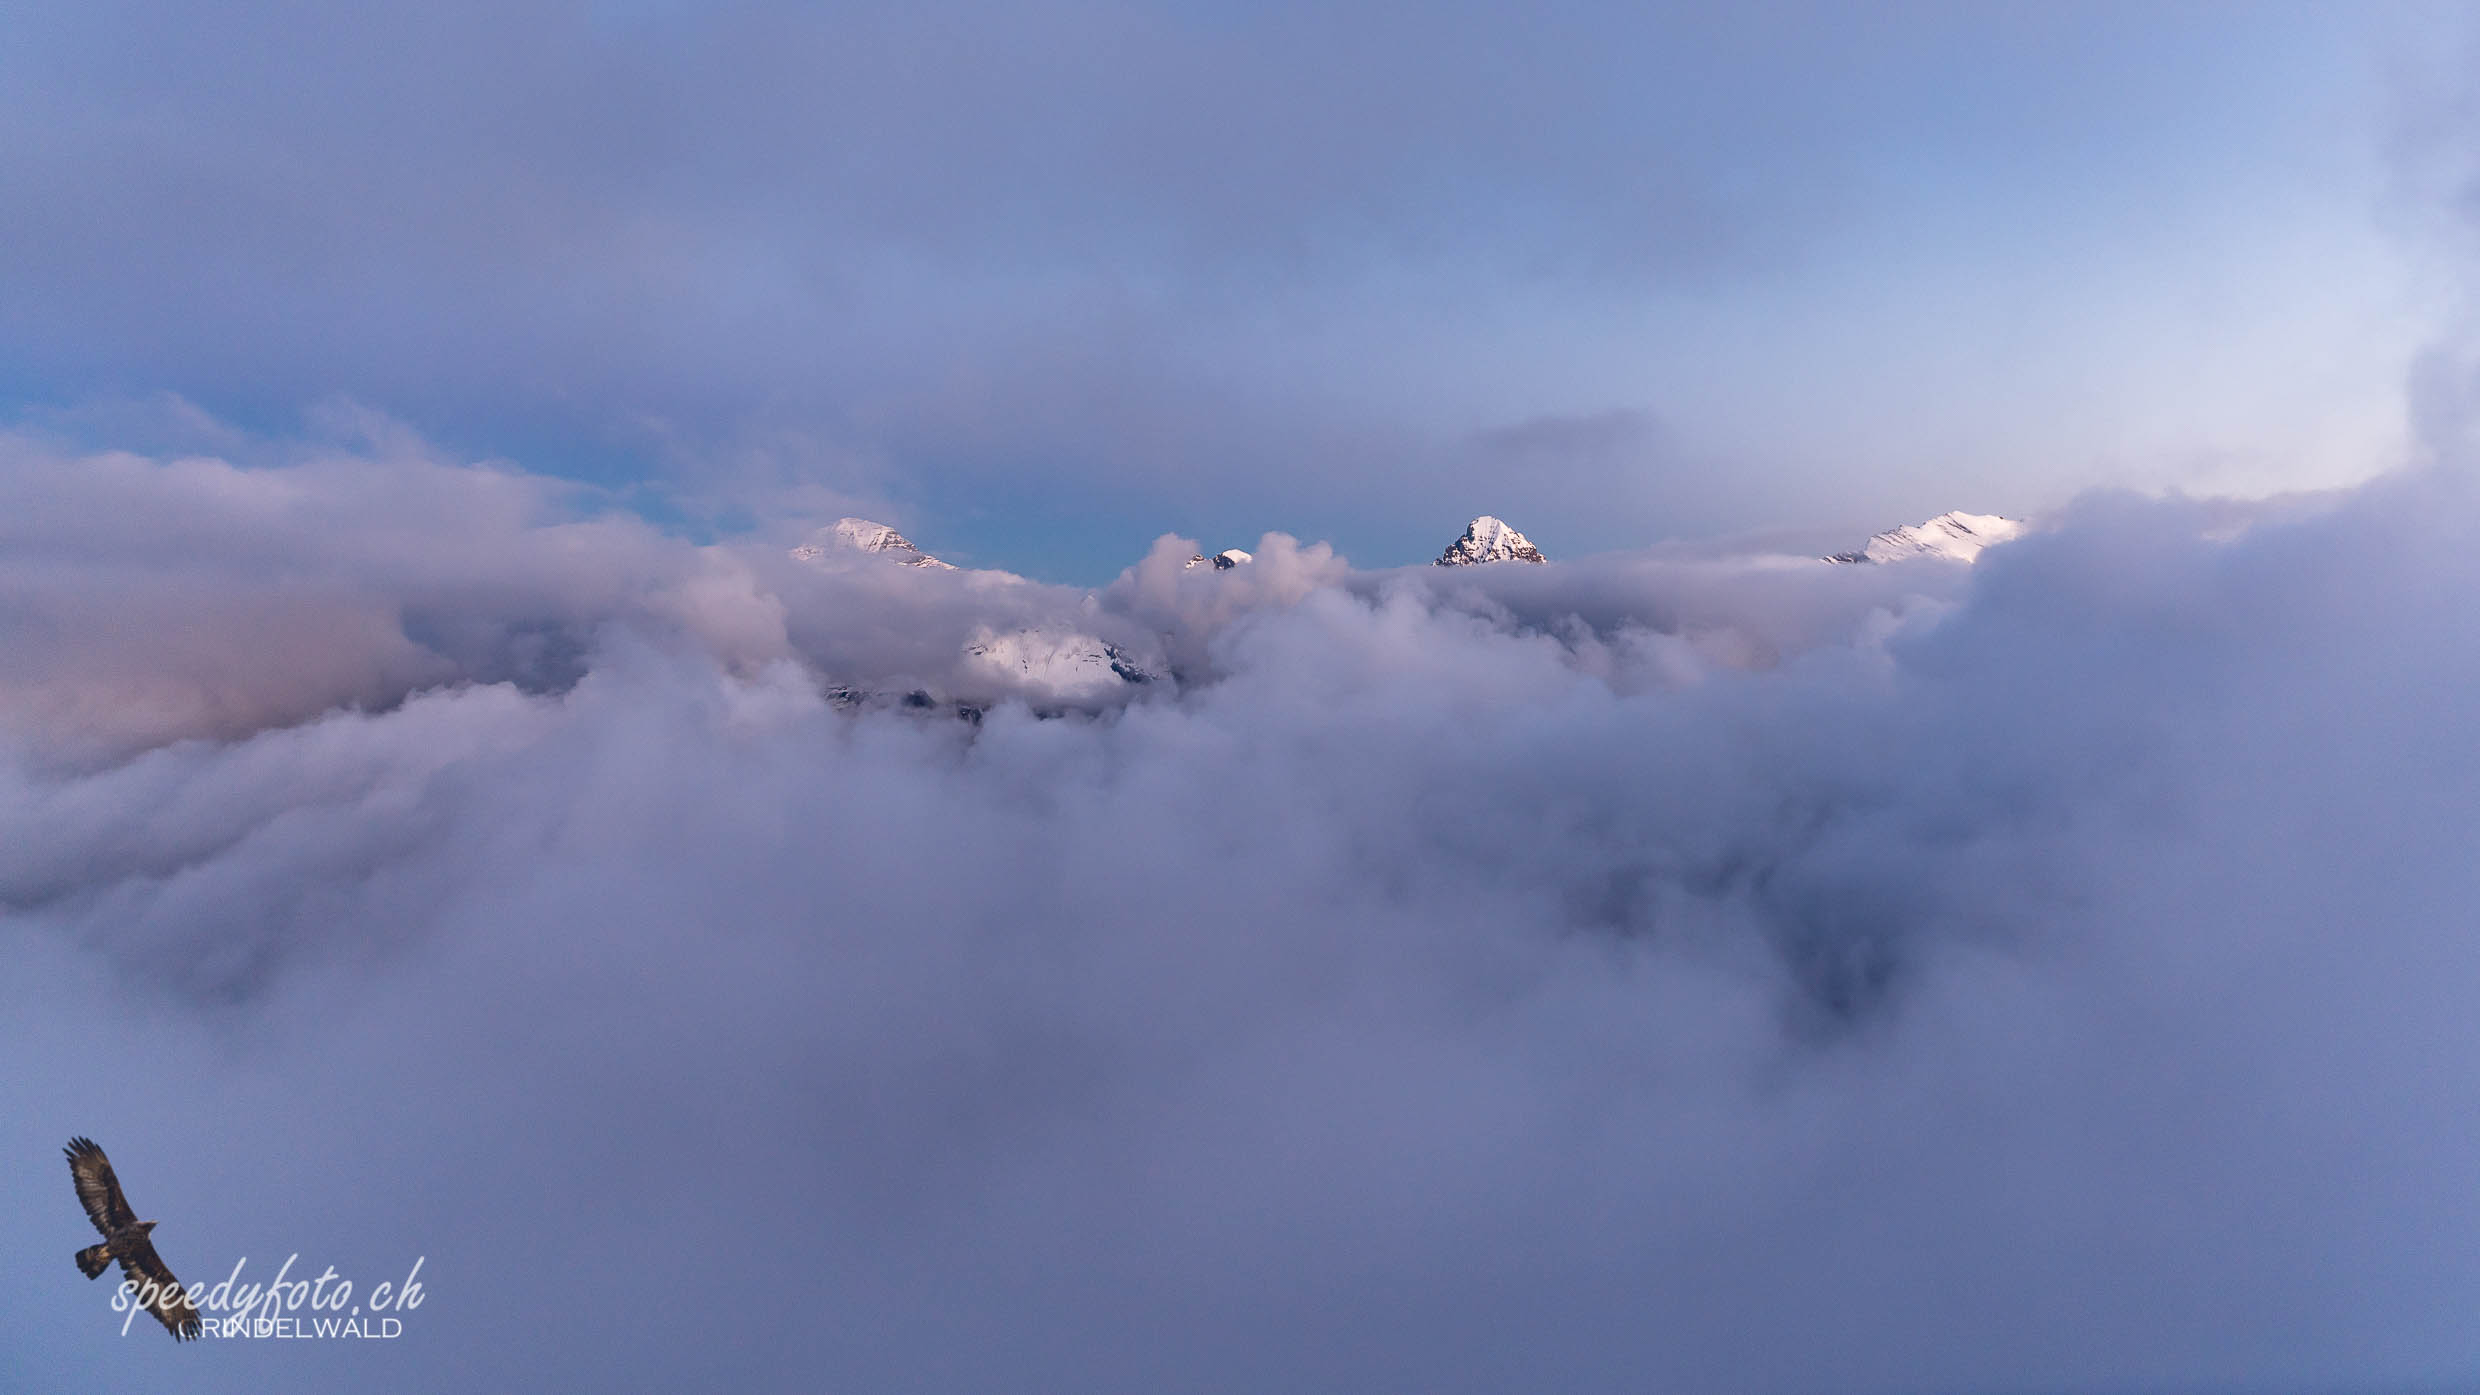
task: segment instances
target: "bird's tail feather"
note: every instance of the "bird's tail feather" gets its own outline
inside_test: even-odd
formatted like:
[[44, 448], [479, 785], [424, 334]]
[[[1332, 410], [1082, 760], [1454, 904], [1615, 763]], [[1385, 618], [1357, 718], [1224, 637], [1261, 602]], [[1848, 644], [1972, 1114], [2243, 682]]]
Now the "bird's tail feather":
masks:
[[78, 1251], [76, 1261], [81, 1272], [90, 1280], [101, 1276], [109, 1266], [111, 1261], [108, 1243], [100, 1243]]

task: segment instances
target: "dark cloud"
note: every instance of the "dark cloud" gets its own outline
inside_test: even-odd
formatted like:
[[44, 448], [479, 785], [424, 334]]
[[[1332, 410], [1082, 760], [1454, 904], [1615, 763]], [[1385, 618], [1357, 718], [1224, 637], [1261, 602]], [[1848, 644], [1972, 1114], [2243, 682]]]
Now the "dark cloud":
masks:
[[[1675, 469], [1648, 474], [1631, 450], [1567, 456], [1570, 486], [1534, 493], [1578, 549], [1914, 506], [1920, 458], [1975, 476], [2089, 480], [2117, 447], [1970, 426], [1973, 393], [2006, 395], [2009, 379], [1916, 387], [2048, 346], [2072, 381], [2118, 382], [2132, 343], [2180, 345], [2193, 317], [2154, 331], [2077, 318], [2082, 306], [2271, 299], [2248, 239], [2197, 221], [2198, 190], [2243, 186], [2255, 229], [2291, 223], [2249, 183], [2324, 157], [2347, 123], [2298, 130], [2355, 56], [2413, 25], [2299, 7], [2272, 24], [2093, 7], [2053, 16], [1934, 4], [1860, 19], [1838, 7], [1539, 6], [1520, 20], [1477, 6], [1044, 3], [930, 13], [900, 5], [445, 4], [395, 16], [284, 3], [218, 11], [146, 2], [32, 6], [0, 62], [0, 288], [0, 404], [57, 409], [168, 389], [271, 432], [335, 394], [418, 418], [460, 447], [607, 484], [638, 482], [726, 514], [796, 478], [950, 519], [995, 561], [1089, 581], [1161, 527], [1309, 532], [1392, 552], [1406, 511], [1505, 509], [1497, 460], [1468, 442], [1509, 422], [1651, 410], [1679, 423]], [[1778, 404], [1799, 389], [1839, 444], [1828, 454]], [[2200, 265], [2138, 266], [2129, 241], [2176, 240]], [[2354, 248], [2319, 275], [2379, 295]], [[2341, 177], [2314, 181], [2320, 219], [2353, 197]]]
[[[2480, 506], [2467, 475], [2434, 472], [2265, 511], [2106, 495], [1969, 568], [1632, 553], [1537, 568], [1354, 570], [1326, 548], [1270, 536], [1249, 569], [1186, 571], [1173, 538], [1100, 593], [678, 542], [527, 474], [339, 452], [278, 468], [52, 452], [17, 441], [8, 451], [0, 894], [10, 932], [7, 1125], [12, 1381], [427, 1390], [452, 1385], [919, 1389], [2324, 1389], [2460, 1378], [2480, 1364], [2474, 992], [2474, 645], [2453, 621], [2480, 600]], [[49, 1152], [74, 1131], [104, 1140], [184, 1278], [289, 1254], [377, 1278], [424, 1254], [431, 1298], [396, 1344], [123, 1342], [68, 1264], [80, 1224]], [[834, 705], [832, 680], [935, 670], [974, 629], [1074, 623], [1156, 651], [1181, 676], [1051, 720], [1002, 701], [981, 720]]]

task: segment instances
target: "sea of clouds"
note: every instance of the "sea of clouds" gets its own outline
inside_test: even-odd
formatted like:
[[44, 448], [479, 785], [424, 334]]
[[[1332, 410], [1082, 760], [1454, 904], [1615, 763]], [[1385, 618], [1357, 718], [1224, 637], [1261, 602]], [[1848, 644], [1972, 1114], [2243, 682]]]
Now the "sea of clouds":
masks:
[[[695, 546], [552, 479], [437, 460], [329, 453], [266, 469], [202, 458], [82, 453], [0, 438], [0, 1124], [7, 1384], [182, 1389], [1729, 1391], [2328, 1389], [2471, 1378], [2480, 1364], [2480, 490], [2448, 468], [2264, 507], [2100, 494], [1970, 567], [1642, 551], [1530, 567], [1370, 569], [1275, 534], [1236, 572], [1183, 568], [1194, 542], [1170, 538], [1100, 592], [853, 557], [807, 567], [774, 542]], [[419, 1255], [428, 1299], [395, 1342], [173, 1343], [119, 1322], [69, 1262], [87, 1237], [55, 1151], [74, 1132], [100, 1139], [182, 1279], [301, 1262], [391, 1280]], [[1065, 710], [964, 666], [974, 634], [1028, 629], [1095, 635], [1161, 676]], [[839, 703], [836, 689], [971, 695], [985, 712]]]

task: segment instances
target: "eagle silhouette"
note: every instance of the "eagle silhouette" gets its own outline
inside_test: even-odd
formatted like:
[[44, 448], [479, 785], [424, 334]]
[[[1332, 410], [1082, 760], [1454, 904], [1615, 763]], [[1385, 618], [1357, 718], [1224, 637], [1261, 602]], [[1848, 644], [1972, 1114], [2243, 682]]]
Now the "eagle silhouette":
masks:
[[202, 1335], [198, 1310], [156, 1252], [148, 1235], [159, 1222], [139, 1221], [125, 1197], [104, 1151], [89, 1138], [73, 1137], [65, 1149], [80, 1205], [105, 1240], [76, 1253], [77, 1266], [89, 1280], [99, 1277], [116, 1258], [125, 1276], [136, 1285], [133, 1300], [142, 1302], [179, 1342]]

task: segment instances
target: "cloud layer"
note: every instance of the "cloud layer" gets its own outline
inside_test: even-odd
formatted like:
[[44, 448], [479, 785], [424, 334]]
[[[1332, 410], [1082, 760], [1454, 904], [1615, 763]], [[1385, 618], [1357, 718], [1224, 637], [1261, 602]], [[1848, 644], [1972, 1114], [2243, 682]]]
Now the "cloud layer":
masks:
[[[66, 457], [8, 442], [0, 526], [0, 904], [7, 916], [6, 1302], [25, 1329], [0, 1366], [30, 1388], [108, 1370], [156, 1387], [954, 1389], [2129, 1389], [2191, 1382], [2330, 1389], [2480, 1370], [2480, 1101], [2475, 859], [2480, 501], [2463, 475], [2406, 476], [2233, 526], [2217, 507], [2104, 495], [1970, 568], [1632, 554], [1548, 567], [1358, 571], [1323, 547], [1266, 538], [1253, 568], [1183, 571], [1176, 538], [1097, 594], [892, 566], [803, 567], [773, 548], [692, 547], [522, 473], [345, 456], [256, 471], [204, 459]], [[48, 1152], [78, 1131], [101, 1138], [184, 1279], [301, 1254], [368, 1282], [425, 1255], [430, 1299], [397, 1343], [216, 1345], [111, 1338], [102, 1288], [73, 1280], [80, 1225]], [[835, 683], [939, 681], [972, 626], [1072, 625], [1145, 650], [1171, 677], [1051, 720], [1000, 693], [985, 716], [836, 705]]]

